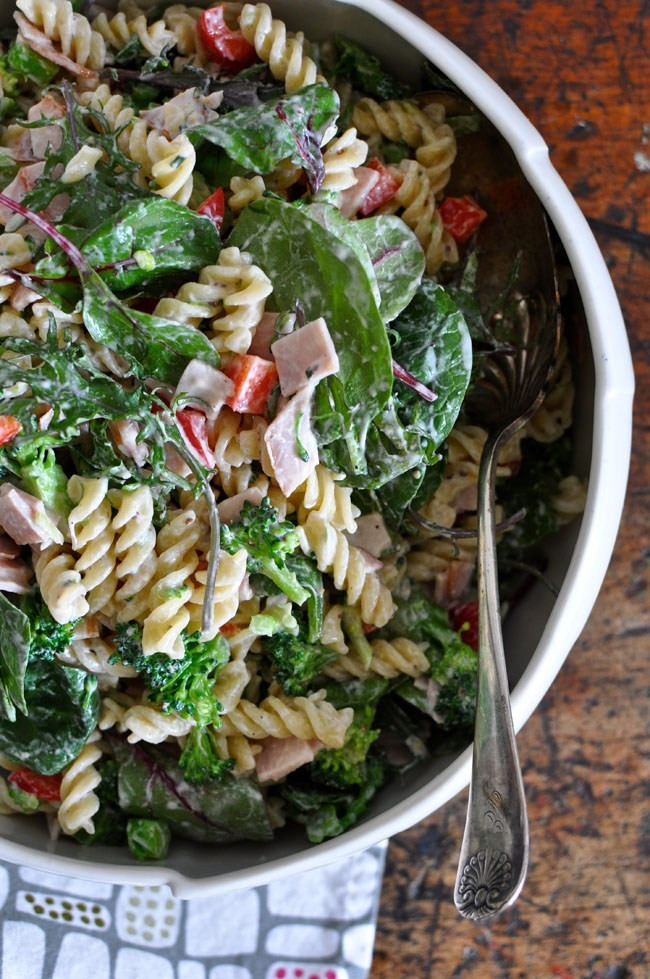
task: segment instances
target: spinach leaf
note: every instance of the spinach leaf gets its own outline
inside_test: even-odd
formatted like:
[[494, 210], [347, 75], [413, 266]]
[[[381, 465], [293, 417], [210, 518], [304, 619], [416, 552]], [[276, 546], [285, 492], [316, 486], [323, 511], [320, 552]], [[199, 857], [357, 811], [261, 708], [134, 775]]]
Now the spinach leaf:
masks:
[[114, 738], [112, 742], [119, 766], [118, 781], [119, 802], [122, 809], [130, 815], [166, 820], [175, 834], [188, 839], [206, 842], [227, 842], [240, 839], [263, 841], [273, 837], [261, 791], [251, 780], [227, 775], [220, 781], [197, 785], [188, 783], [176, 760], [164, 751], [149, 745], [145, 748], [140, 744], [132, 745]]
[[305, 207], [304, 211], [327, 231], [353, 250], [361, 265], [372, 290], [374, 298], [378, 307], [380, 306], [381, 296], [376, 274], [368, 249], [362, 235], [357, 233], [357, 226], [360, 222], [353, 222], [343, 217], [337, 207], [325, 202], [317, 201]]
[[0, 592], [0, 717], [11, 722], [15, 721], [17, 709], [24, 713], [27, 709], [24, 687], [31, 637], [31, 632], [28, 617], [21, 611]]
[[397, 340], [394, 351], [395, 360], [436, 393], [436, 400], [430, 403], [422, 399], [415, 391], [401, 383], [396, 385], [394, 393], [399, 417], [410, 432], [417, 433], [429, 443], [428, 456], [444, 441], [456, 421], [470, 380], [472, 363], [472, 350], [469, 332], [463, 315], [443, 287], [428, 279], [424, 279], [415, 297], [410, 304], [392, 324]]
[[[86, 239], [81, 248], [82, 253], [110, 288], [120, 290], [126, 289], [159, 279], [174, 272], [198, 270], [216, 261], [221, 248], [221, 241], [214, 222], [170, 200], [154, 196], [128, 203], [116, 214], [102, 224]], [[152, 257], [154, 263], [151, 269], [138, 264], [139, 252]]]
[[318, 189], [324, 173], [320, 148], [325, 132], [338, 117], [339, 101], [336, 92], [326, 84], [318, 83], [299, 90], [273, 103], [236, 109], [218, 118], [187, 130], [223, 148], [231, 160], [250, 171], [267, 175], [284, 159], [289, 158], [299, 166], [305, 167], [311, 179], [313, 192]]
[[13, 722], [6, 719], [0, 720], [0, 751], [16, 764], [27, 767], [40, 774], [57, 774], [78, 755], [96, 726], [99, 712], [99, 699], [96, 677], [81, 670], [64, 667], [56, 662], [37, 659], [29, 663], [25, 675], [25, 699], [27, 715], [19, 714]]
[[251, 204], [240, 217], [228, 242], [252, 254], [254, 261], [262, 267], [273, 283], [273, 298], [278, 309], [290, 309], [301, 301], [307, 320], [324, 316], [341, 362], [339, 372], [317, 386], [313, 425], [322, 446], [336, 439], [342, 439], [341, 470], [349, 474], [365, 472], [366, 464], [363, 449], [370, 422], [387, 404], [392, 387], [392, 369], [389, 343], [366, 270], [356, 251], [320, 225], [307, 208], [297, 208], [282, 201], [266, 198]]
[[422, 248], [416, 236], [399, 217], [391, 215], [380, 215], [348, 223], [365, 245], [377, 280], [380, 297], [380, 312], [385, 323], [390, 323], [407, 307], [417, 292], [424, 272], [425, 260]]
[[358, 45], [341, 35], [336, 35], [335, 40], [338, 56], [338, 60], [334, 70], [336, 75], [351, 82], [356, 89], [379, 100], [398, 99], [408, 93], [408, 89], [389, 74], [382, 69], [379, 59]]
[[0, 184], [2, 188], [8, 186], [15, 177], [20, 167], [10, 156], [0, 151]]
[[83, 311], [84, 323], [93, 339], [122, 355], [129, 361], [132, 373], [141, 379], [152, 378], [174, 385], [191, 359], [198, 359], [218, 367], [219, 357], [207, 338], [198, 329], [132, 309], [118, 299], [95, 271], [81, 272], [84, 296]]
[[380, 512], [388, 528], [398, 532], [409, 519], [409, 509], [421, 506], [433, 496], [443, 477], [445, 461], [444, 453], [441, 453], [439, 459], [431, 465], [420, 464], [388, 481], [376, 490], [358, 490], [354, 495], [354, 502], [359, 506], [363, 513]]

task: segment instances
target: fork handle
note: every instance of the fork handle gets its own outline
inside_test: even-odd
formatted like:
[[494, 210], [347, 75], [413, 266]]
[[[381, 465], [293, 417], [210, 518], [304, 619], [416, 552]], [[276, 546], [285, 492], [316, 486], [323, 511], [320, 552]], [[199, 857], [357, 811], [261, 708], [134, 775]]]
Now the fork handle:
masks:
[[478, 482], [478, 686], [471, 780], [467, 815], [454, 894], [456, 908], [462, 916], [472, 919], [485, 919], [497, 913], [515, 901], [523, 885], [528, 865], [529, 843], [528, 823], [523, 785], [511, 713], [508, 682], [501, 631], [496, 555], [495, 511], [495, 480], [499, 447], [513, 432], [509, 430], [488, 437], [481, 458]]

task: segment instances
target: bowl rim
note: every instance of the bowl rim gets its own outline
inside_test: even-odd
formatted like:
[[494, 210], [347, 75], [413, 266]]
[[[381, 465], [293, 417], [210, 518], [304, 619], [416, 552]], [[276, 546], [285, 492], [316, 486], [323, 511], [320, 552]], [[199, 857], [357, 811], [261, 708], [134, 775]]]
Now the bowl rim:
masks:
[[[605, 261], [583, 213], [550, 160], [549, 149], [539, 132], [494, 80], [455, 45], [427, 23], [392, 0], [333, 0], [336, 5], [359, 8], [389, 26], [393, 31], [437, 65], [476, 104], [508, 141], [523, 171], [549, 215], [566, 250], [583, 301], [593, 354], [595, 374], [592, 462], [584, 516], [565, 579], [533, 656], [513, 691], [512, 706], [515, 730], [519, 731], [546, 693], [587, 621], [603, 581], [615, 543], [623, 506], [630, 460], [634, 382], [632, 361], [620, 307]], [[0, 838], [0, 858], [44, 871], [116, 884], [169, 885], [175, 895], [184, 899], [266, 884], [274, 879], [301, 873], [345, 857], [404, 830], [442, 806], [469, 783], [472, 749], [468, 748], [428, 784], [385, 811], [339, 837], [300, 852], [241, 869], [204, 878], [192, 878], [170, 867], [104, 864], [76, 859]]]

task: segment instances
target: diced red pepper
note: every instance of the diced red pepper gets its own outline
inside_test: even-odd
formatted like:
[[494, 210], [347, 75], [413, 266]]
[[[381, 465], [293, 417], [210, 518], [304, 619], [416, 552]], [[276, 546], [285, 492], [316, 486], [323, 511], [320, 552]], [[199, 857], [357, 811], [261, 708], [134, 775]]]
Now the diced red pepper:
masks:
[[232, 622], [227, 622], [220, 627], [220, 631], [223, 636], [230, 637], [236, 635], [243, 628], [241, 624]]
[[200, 204], [197, 209], [197, 213], [209, 217], [214, 223], [219, 232], [222, 226], [225, 208], [225, 200], [223, 188], [219, 187], [213, 194]]
[[225, 4], [209, 8], [202, 13], [197, 25], [198, 34], [202, 45], [209, 59], [225, 69], [231, 74], [235, 74], [253, 64], [257, 59], [255, 48], [244, 37], [241, 31], [230, 29], [225, 21]]
[[28, 768], [14, 770], [8, 777], [8, 781], [23, 791], [35, 796], [44, 802], [60, 802], [61, 775], [52, 776], [36, 774]]
[[3, 445], [11, 441], [22, 429], [21, 423], [14, 417], [10, 415], [0, 415], [0, 445]]
[[453, 629], [459, 633], [463, 642], [470, 646], [476, 650], [478, 646], [478, 601], [473, 601], [464, 604], [453, 606], [449, 609], [450, 617]]
[[464, 244], [473, 234], [487, 217], [487, 213], [470, 195], [459, 198], [446, 197], [439, 206], [439, 212], [444, 226], [458, 243]]
[[207, 434], [207, 419], [204, 413], [195, 409], [179, 409], [176, 413], [176, 418], [182, 433], [188, 446], [199, 461], [209, 469], [214, 468], [215, 462], [214, 455], [209, 444]]
[[367, 195], [359, 210], [362, 215], [367, 216], [378, 208], [392, 199], [400, 186], [400, 182], [395, 175], [388, 170], [380, 160], [375, 157], [365, 164], [366, 167], [379, 173], [379, 178]]
[[246, 354], [235, 356], [222, 370], [234, 383], [235, 389], [233, 394], [227, 403], [232, 410], [243, 413], [248, 413], [261, 415], [265, 413], [271, 390], [278, 381], [278, 373], [275, 363], [263, 359], [257, 356]]

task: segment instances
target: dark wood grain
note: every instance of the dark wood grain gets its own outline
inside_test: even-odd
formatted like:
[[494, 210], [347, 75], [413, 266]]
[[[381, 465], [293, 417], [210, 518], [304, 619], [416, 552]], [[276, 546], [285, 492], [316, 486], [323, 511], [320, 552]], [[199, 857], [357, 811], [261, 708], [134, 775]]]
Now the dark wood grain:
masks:
[[637, 379], [633, 457], [626, 508], [613, 560], [591, 619], [552, 688], [519, 737], [532, 826], [532, 862], [526, 887], [516, 907], [491, 926], [475, 926], [456, 916], [451, 897], [466, 805], [465, 794], [390, 844], [372, 973], [373, 979], [475, 977], [479, 979], [646, 979], [650, 976], [648, 869], [650, 853], [648, 704], [650, 536], [650, 102], [648, 85], [650, 10], [647, 0], [620, 2], [605, 0], [573, 4], [548, 0], [471, 0], [445, 5], [424, 0], [420, 6], [423, 17], [471, 56], [511, 95], [548, 141], [553, 161], [589, 219], [610, 268], [626, 319]]

